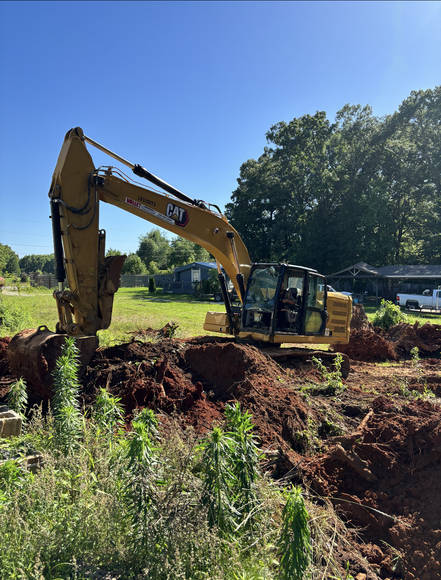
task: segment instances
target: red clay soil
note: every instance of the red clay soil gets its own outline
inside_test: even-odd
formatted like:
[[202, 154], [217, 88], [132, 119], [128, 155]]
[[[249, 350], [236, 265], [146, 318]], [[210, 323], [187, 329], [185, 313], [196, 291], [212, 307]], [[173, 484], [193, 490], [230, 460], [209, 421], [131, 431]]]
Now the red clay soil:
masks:
[[[275, 479], [288, 475], [288, 480], [303, 484], [320, 502], [331, 503], [350, 531], [350, 545], [339, 544], [336, 549], [344, 577], [345, 564], [349, 561], [351, 575], [357, 580], [391, 579], [420, 580], [441, 580], [441, 325], [407, 326], [392, 334], [406, 339], [393, 341], [384, 332], [365, 327], [351, 332], [351, 370], [342, 390], [336, 393], [328, 388], [315, 369], [307, 371], [294, 367], [288, 358], [281, 366], [252, 346], [226, 339], [200, 338], [187, 341], [165, 338], [156, 343], [133, 340], [126, 344], [98, 350], [82, 378], [82, 395], [87, 406], [92, 404], [100, 388], [106, 388], [112, 395], [120, 397], [129, 421], [136, 408], [150, 407], [159, 413], [178, 416], [183, 427], [190, 426], [201, 435], [223, 420], [223, 411], [227, 402], [239, 401], [242, 408], [252, 413], [256, 433], [267, 456], [267, 468]], [[429, 357], [417, 363], [411, 361], [403, 345], [414, 333]], [[3, 360], [8, 339], [0, 339], [0, 400], [12, 379]], [[372, 362], [389, 359], [387, 364]]]

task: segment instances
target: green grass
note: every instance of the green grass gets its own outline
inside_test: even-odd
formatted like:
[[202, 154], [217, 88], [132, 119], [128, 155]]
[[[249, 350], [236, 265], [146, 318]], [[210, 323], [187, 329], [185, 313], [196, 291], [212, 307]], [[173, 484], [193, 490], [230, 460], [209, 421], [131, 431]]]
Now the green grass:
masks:
[[[203, 330], [206, 312], [210, 310], [225, 312], [224, 305], [208, 300], [200, 300], [191, 295], [181, 294], [164, 294], [158, 290], [154, 295], [150, 294], [146, 288], [121, 288], [115, 296], [111, 327], [107, 330], [99, 331], [100, 342], [103, 346], [129, 340], [127, 333], [135, 330], [148, 328], [159, 329], [172, 321], [180, 325], [175, 336], [183, 338], [211, 334]], [[33, 323], [31, 327], [45, 325], [51, 330], [55, 330], [55, 326], [58, 319], [56, 304], [50, 290], [30, 295], [7, 295], [3, 294], [2, 299], [6, 305], [18, 305], [31, 314]], [[11, 334], [7, 329], [0, 327], [0, 336], [5, 336]]]

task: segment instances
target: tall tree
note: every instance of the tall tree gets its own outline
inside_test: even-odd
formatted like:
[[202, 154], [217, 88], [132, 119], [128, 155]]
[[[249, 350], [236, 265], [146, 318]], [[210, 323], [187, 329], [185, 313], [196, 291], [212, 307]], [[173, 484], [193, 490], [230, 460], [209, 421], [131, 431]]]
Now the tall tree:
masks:
[[13, 274], [15, 275], [20, 274], [19, 258], [17, 254], [8, 246], [0, 243], [0, 275], [5, 274]]
[[129, 254], [124, 263], [122, 269], [121, 274], [126, 275], [126, 274], [137, 275], [147, 274], [147, 269], [145, 265], [137, 254]]
[[177, 267], [197, 261], [202, 262], [207, 262], [212, 259], [208, 251], [199, 245], [179, 236], [178, 236], [172, 240], [170, 244], [170, 250], [168, 258], [169, 262], [169, 267]]
[[170, 249], [170, 241], [162, 234], [158, 228], [155, 228], [145, 235], [139, 238], [139, 247], [136, 253], [144, 263], [148, 269], [150, 262], [155, 262], [160, 269], [167, 269], [168, 257]]
[[440, 190], [441, 168], [441, 127], [441, 91], [438, 87], [433, 90], [414, 92], [401, 105], [398, 112], [381, 119], [373, 116], [370, 105], [346, 105], [337, 113], [334, 125], [328, 121], [323, 111], [274, 125], [267, 134], [268, 145], [258, 160], [250, 159], [241, 166], [238, 185], [226, 207], [226, 215], [242, 236], [255, 261], [285, 260], [314, 267], [326, 273], [331, 273], [352, 263], [363, 261], [379, 266], [396, 263], [441, 263], [441, 201]]

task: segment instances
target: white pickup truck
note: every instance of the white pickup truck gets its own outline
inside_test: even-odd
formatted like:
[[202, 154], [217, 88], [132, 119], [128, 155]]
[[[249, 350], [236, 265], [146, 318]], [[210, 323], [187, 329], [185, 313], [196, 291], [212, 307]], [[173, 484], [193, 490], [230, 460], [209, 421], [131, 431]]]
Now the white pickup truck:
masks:
[[441, 288], [436, 290], [425, 290], [422, 295], [414, 294], [408, 294], [398, 293], [396, 297], [396, 302], [400, 307], [404, 306], [408, 309], [441, 310]]

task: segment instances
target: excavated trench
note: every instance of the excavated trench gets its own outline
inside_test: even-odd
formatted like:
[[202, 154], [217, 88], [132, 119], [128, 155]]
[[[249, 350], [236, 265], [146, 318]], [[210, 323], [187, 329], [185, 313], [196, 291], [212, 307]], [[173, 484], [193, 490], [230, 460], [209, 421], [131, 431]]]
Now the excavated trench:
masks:
[[[350, 561], [350, 574], [358, 580], [402, 578], [406, 580], [434, 580], [441, 577], [441, 325], [399, 325], [387, 333], [373, 328], [361, 317], [351, 332], [351, 342], [333, 349], [347, 353], [351, 359], [351, 370], [341, 391], [331, 391], [314, 368], [294, 366], [289, 357], [280, 365], [253, 346], [204, 337], [188, 340], [161, 338], [156, 342], [146, 342], [136, 337], [126, 344], [97, 350], [80, 381], [85, 405], [92, 404], [100, 388], [106, 388], [112, 395], [120, 397], [129, 422], [136, 408], [149, 407], [166, 416], [170, 414], [179, 417], [183, 427], [192, 426], [200, 435], [222, 420], [226, 402], [236, 401], [252, 413], [255, 431], [266, 454], [266, 469], [277, 479], [288, 474], [288, 480], [303, 484], [318, 501], [332, 506], [350, 530], [350, 543], [336, 547], [343, 568]], [[0, 340], [0, 402], [12, 380], [6, 355], [9, 338]], [[418, 345], [421, 361], [412, 361], [408, 352]]]

